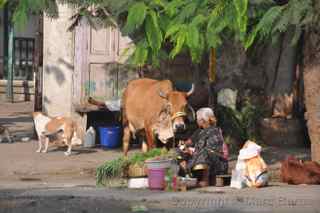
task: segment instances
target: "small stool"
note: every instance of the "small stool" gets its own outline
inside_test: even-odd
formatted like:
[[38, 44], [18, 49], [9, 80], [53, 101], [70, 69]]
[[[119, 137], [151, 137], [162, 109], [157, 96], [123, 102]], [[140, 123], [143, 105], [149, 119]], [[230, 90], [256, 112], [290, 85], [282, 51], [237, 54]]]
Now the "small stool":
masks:
[[229, 174], [225, 174], [227, 175], [216, 175], [216, 186], [218, 187], [222, 187], [230, 184], [231, 179], [231, 175]]

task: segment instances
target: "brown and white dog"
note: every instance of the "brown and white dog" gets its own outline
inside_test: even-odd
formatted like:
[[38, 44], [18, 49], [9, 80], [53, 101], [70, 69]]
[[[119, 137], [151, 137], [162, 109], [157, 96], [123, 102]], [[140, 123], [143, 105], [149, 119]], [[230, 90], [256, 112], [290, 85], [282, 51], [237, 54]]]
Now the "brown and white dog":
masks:
[[[38, 136], [38, 140], [39, 146], [36, 152], [41, 152], [46, 153], [48, 150], [49, 140], [49, 136], [59, 134], [62, 140], [68, 147], [67, 151], [64, 154], [68, 156], [72, 153], [72, 145], [81, 145], [82, 141], [78, 138], [79, 130], [76, 123], [72, 119], [68, 117], [56, 117], [50, 118], [52, 117], [47, 116], [40, 112], [33, 112], [33, 118], [34, 122], [36, 131]], [[44, 140], [46, 145], [42, 151], [42, 146]]]

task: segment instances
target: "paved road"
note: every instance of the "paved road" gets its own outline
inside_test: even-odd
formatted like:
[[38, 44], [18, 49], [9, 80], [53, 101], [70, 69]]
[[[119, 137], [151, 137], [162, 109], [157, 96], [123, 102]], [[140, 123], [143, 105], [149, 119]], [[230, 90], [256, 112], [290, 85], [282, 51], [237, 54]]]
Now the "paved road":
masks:
[[310, 212], [315, 213], [320, 212], [320, 186], [298, 186], [275, 185], [261, 189], [248, 189], [238, 190], [227, 187], [221, 188], [213, 187], [185, 192], [164, 192], [145, 190], [115, 189], [88, 187], [55, 188], [27, 189], [12, 190], [4, 189], [0, 190], [0, 212], [44, 212], [49, 213], [64, 212], [68, 213], [77, 212], [132, 212], [133, 207], [141, 205], [149, 210], [149, 212], [255, 212], [301, 212], [305, 213]]

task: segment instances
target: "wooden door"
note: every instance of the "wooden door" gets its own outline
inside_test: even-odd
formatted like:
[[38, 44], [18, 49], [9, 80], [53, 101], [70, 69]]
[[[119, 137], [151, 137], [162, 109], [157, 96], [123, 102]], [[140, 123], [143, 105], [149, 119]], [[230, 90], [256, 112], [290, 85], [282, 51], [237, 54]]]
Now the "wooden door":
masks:
[[86, 93], [90, 96], [100, 100], [112, 99], [116, 98], [117, 94], [117, 72], [118, 72], [116, 63], [118, 49], [119, 35], [118, 31], [115, 29], [110, 27], [96, 30], [90, 27], [89, 26], [88, 45], [88, 75], [89, 79], [86, 83]]
[[90, 27], [86, 21], [82, 21], [80, 25], [76, 28], [75, 41], [75, 67], [73, 87], [73, 99], [75, 104], [84, 104], [89, 96], [102, 101], [117, 99], [121, 97], [123, 91], [126, 86], [128, 81], [137, 77], [136, 73], [129, 70], [127, 66], [124, 65], [127, 57], [122, 53], [125, 52], [130, 53], [130, 51], [124, 51], [130, 44], [130, 39], [122, 36], [118, 29], [110, 27], [97, 29]]

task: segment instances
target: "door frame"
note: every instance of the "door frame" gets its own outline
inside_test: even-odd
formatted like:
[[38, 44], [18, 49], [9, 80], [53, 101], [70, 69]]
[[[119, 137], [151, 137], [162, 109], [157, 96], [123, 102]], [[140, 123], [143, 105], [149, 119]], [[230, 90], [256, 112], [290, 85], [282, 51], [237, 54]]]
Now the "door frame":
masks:
[[88, 23], [86, 19], [82, 19], [79, 24], [75, 29], [75, 33], [74, 56], [74, 62], [73, 85], [72, 98], [73, 104], [80, 105], [86, 103], [85, 84], [86, 80], [90, 79], [89, 78], [88, 65], [88, 29], [89, 31]]

